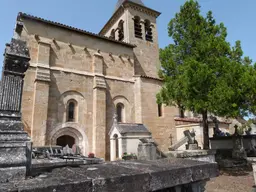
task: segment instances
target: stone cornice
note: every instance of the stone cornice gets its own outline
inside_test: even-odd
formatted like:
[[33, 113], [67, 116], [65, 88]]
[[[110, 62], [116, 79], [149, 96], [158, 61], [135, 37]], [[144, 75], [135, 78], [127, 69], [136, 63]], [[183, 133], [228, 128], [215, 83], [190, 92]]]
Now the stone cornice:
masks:
[[144, 6], [131, 2], [128, 1], [123, 4], [125, 8], [131, 8], [138, 11], [142, 12], [157, 18], [161, 13], [159, 12]]
[[106, 33], [120, 17], [123, 12], [124, 14], [124, 10], [127, 8], [131, 8], [138, 11], [142, 12], [155, 17], [157, 18], [161, 13], [149, 8], [129, 1], [127, 1], [121, 6], [120, 6], [117, 10], [105, 25], [99, 33], [99, 35], [105, 35]]
[[133, 48], [137, 46], [130, 44], [123, 41], [119, 41], [112, 39], [108, 37], [97, 34], [81, 29], [80, 29], [70, 26], [60, 23], [44, 19], [40, 17], [38, 17], [31, 15], [23, 13], [19, 13], [18, 18], [17, 16], [17, 21], [20, 22], [24, 20], [25, 19], [31, 20], [43, 23], [49, 25], [53, 25], [53, 26], [68, 30], [70, 30], [70, 31], [86, 35], [93, 37], [98, 38], [102, 40], [119, 44], [129, 47]]
[[107, 31], [108, 30], [109, 30], [120, 17], [124, 12], [124, 9], [121, 5], [119, 8], [112, 16], [104, 26], [100, 32], [99, 31], [99, 35], [105, 35]]
[[136, 82], [132, 79], [134, 78], [129, 79], [119, 78], [121, 77], [107, 76], [102, 75], [104, 74], [100, 74], [89, 72], [76, 70], [70, 69], [59, 67], [50, 67], [44, 64], [36, 63], [30, 63], [30, 68], [41, 68], [48, 69], [54, 71], [59, 71], [69, 73], [71, 73], [84, 76], [91, 77], [99, 76], [101, 77], [105, 77], [106, 80], [111, 80], [120, 81], [128, 83], [134, 83]]

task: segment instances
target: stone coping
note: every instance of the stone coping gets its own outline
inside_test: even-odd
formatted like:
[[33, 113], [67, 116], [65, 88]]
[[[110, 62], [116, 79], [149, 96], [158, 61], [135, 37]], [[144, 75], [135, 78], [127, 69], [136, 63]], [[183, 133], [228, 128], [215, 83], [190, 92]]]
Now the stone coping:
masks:
[[256, 163], [256, 157], [247, 157], [246, 159], [247, 161], [252, 163]]
[[57, 158], [53, 159], [32, 159], [32, 163], [31, 167], [33, 171], [33, 169], [50, 168], [54, 168], [68, 166], [76, 166], [90, 164], [95, 164], [102, 163], [103, 161], [103, 160], [96, 158], [78, 158], [73, 160], [71, 159], [64, 159]]
[[196, 157], [201, 156], [214, 155], [216, 154], [216, 150], [186, 150], [182, 151], [170, 151], [166, 153], [167, 157], [183, 158]]
[[[234, 136], [230, 135], [232, 136], [220, 136], [208, 138], [211, 140], [228, 140], [233, 139]], [[235, 137], [242, 137], [244, 139], [249, 139], [256, 138], [256, 135], [252, 135], [254, 134], [250, 135], [240, 135]]]
[[217, 164], [213, 163], [202, 162], [184, 159], [179, 159], [174, 158], [170, 159], [165, 159], [154, 161], [120, 161], [91, 165], [85, 165], [78, 167], [70, 168], [72, 167], [57, 168], [52, 171], [36, 177], [22, 181], [0, 184], [0, 191], [18, 192], [46, 192], [51, 191], [74, 192], [121, 192], [144, 192], [155, 191], [176, 186], [209, 179], [218, 176], [219, 172], [218, 171]]

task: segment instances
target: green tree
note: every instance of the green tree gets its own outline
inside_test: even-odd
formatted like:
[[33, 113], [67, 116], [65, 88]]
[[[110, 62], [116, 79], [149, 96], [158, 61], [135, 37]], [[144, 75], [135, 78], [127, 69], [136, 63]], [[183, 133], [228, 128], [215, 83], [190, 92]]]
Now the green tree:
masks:
[[209, 149], [209, 138], [208, 115], [210, 113], [220, 116], [225, 116], [234, 117], [240, 115], [248, 110], [248, 106], [250, 102], [246, 101], [253, 94], [244, 95], [245, 91], [245, 82], [248, 82], [249, 74], [255, 73], [252, 66], [249, 58], [242, 58], [243, 54], [239, 40], [232, 49], [230, 45], [226, 40], [227, 31], [223, 23], [217, 25], [210, 10], [205, 17], [200, 14], [200, 5], [195, 1], [191, 0], [182, 5], [180, 10], [170, 22], [168, 27], [169, 35], [173, 40], [174, 43], [169, 45], [164, 49], [160, 49], [161, 70], [159, 72], [159, 76], [164, 80], [164, 84], [161, 90], [157, 95], [158, 103], [164, 103], [168, 105], [174, 105], [197, 113], [202, 115], [204, 135], [204, 149]]

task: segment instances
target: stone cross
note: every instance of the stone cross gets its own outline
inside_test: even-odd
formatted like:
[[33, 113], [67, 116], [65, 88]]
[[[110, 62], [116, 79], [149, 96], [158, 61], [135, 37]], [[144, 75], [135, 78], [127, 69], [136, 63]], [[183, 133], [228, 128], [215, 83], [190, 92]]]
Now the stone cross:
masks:
[[171, 133], [169, 137], [171, 145], [173, 144], [173, 137]]

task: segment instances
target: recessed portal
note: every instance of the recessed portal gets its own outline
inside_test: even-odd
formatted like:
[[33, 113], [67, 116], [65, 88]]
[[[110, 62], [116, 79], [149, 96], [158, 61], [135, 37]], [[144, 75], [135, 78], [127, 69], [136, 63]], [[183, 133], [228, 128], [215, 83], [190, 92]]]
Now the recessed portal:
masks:
[[64, 136], [59, 137], [57, 140], [56, 144], [60, 146], [65, 147], [67, 144], [71, 149], [72, 147], [75, 143], [75, 138], [72, 137], [67, 135], [62, 135]]

